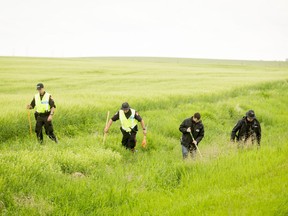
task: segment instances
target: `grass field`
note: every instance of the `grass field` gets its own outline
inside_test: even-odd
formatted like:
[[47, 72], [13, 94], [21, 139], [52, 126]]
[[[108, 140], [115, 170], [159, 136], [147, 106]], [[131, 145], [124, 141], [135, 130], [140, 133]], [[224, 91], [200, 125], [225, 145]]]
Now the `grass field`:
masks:
[[[5, 215], [288, 215], [288, 62], [241, 61], [161, 58], [80, 58], [60, 59], [0, 57], [0, 102], [0, 214]], [[43, 82], [47, 91], [52, 94], [57, 106], [53, 121], [56, 134], [59, 139], [59, 145], [45, 138], [44, 145], [39, 145], [34, 134], [30, 138], [26, 106], [32, 100], [37, 82]], [[135, 108], [149, 125], [147, 149], [141, 149], [142, 129], [138, 135], [138, 152], [133, 154], [121, 147], [121, 136], [118, 122], [113, 124], [104, 146], [102, 141], [107, 111], [114, 114], [126, 100]], [[179, 126], [181, 122], [197, 111], [201, 112], [205, 129], [205, 136], [199, 147], [203, 157], [195, 160], [182, 161]], [[230, 133], [235, 123], [250, 109], [254, 109], [262, 127], [262, 139], [260, 151], [253, 147], [239, 149], [229, 142]], [[84, 175], [79, 176], [75, 175], [76, 171]]]

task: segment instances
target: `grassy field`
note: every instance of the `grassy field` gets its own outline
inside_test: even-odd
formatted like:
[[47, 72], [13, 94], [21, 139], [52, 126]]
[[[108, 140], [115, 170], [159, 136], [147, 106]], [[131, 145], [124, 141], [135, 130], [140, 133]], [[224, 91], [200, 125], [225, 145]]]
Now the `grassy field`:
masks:
[[[59, 59], [0, 57], [0, 64], [0, 165], [0, 214], [5, 215], [288, 215], [288, 62], [242, 61], [159, 58], [81, 58]], [[59, 145], [45, 138], [44, 145], [38, 145], [34, 134], [30, 138], [26, 106], [32, 100], [37, 82], [43, 82], [48, 92], [52, 94], [57, 106], [53, 121], [56, 134], [59, 138]], [[114, 115], [124, 101], [128, 101], [140, 114], [149, 125], [147, 149], [141, 149], [142, 131], [138, 134], [138, 153], [132, 154], [121, 147], [121, 137], [118, 122], [113, 124], [105, 144], [102, 141], [107, 111]], [[201, 112], [205, 129], [205, 136], [199, 147], [203, 157], [195, 160], [182, 161], [179, 126], [182, 121], [197, 111]], [[260, 151], [253, 147], [239, 149], [229, 142], [230, 133], [235, 123], [250, 109], [254, 109], [262, 127], [262, 145]], [[83, 175], [77, 176], [77, 172]]]

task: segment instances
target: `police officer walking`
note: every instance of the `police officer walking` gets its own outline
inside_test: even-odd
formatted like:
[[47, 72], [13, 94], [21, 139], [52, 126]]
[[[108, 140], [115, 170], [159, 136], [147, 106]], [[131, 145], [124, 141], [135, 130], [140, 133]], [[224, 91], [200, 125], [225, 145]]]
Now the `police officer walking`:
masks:
[[36, 122], [35, 133], [36, 131], [37, 138], [40, 144], [44, 143], [43, 142], [43, 137], [42, 128], [44, 124], [45, 131], [49, 138], [55, 142], [58, 143], [58, 141], [53, 131], [52, 119], [56, 107], [54, 101], [49, 93], [45, 92], [44, 86], [42, 83], [38, 83], [37, 86], [38, 93], [36, 94], [35, 95], [33, 99], [29, 105], [27, 105], [27, 109], [32, 109], [36, 108], [35, 116]]
[[253, 145], [255, 140], [256, 139], [258, 146], [259, 147], [260, 147], [261, 135], [261, 127], [259, 122], [256, 118], [255, 113], [253, 110], [249, 110], [244, 117], [240, 120], [238, 122], [234, 127], [232, 130], [231, 135], [231, 141], [234, 142], [236, 137], [236, 139], [238, 143], [238, 147], [242, 144], [243, 144], [247, 143], [250, 138]]
[[[202, 124], [201, 117], [200, 113], [195, 113], [192, 117], [185, 119], [181, 124], [179, 128], [179, 129], [182, 133], [181, 143], [182, 147], [182, 151], [183, 159], [186, 159], [190, 153], [192, 158], [196, 157], [196, 149], [197, 151], [196, 145], [198, 146], [201, 140], [203, 139], [204, 135], [204, 125]], [[193, 136], [195, 140], [193, 141], [192, 137], [190, 133], [192, 133]]]
[[130, 149], [133, 153], [135, 151], [136, 141], [136, 135], [138, 131], [138, 128], [137, 123], [140, 122], [143, 130], [143, 133], [146, 137], [146, 129], [144, 121], [136, 110], [132, 109], [126, 101], [125, 103], [123, 103], [121, 108], [109, 121], [107, 125], [104, 130], [104, 133], [108, 133], [109, 129], [113, 122], [120, 120], [121, 124], [120, 130], [121, 130], [123, 136], [122, 140], [122, 144], [126, 149]]

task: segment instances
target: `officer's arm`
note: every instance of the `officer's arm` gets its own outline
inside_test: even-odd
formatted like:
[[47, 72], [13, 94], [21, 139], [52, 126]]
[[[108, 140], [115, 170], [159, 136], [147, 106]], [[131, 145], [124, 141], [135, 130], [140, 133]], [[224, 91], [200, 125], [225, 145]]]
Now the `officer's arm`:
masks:
[[50, 114], [50, 115], [54, 115], [55, 109], [55, 107], [51, 107]]
[[141, 122], [142, 120], [142, 118], [136, 110], [135, 117], [135, 119], [139, 122], [142, 124]]
[[50, 111], [50, 115], [49, 115], [47, 120], [50, 121], [52, 121], [53, 116], [55, 111], [55, 107], [51, 107]]
[[119, 112], [117, 112], [108, 122], [106, 126], [105, 125], [104, 133], [108, 133], [109, 129], [113, 122], [119, 120]]
[[261, 127], [259, 122], [258, 125], [258, 130], [256, 134], [257, 140], [258, 145], [260, 146], [261, 138]]
[[146, 129], [144, 120], [142, 118], [141, 123], [140, 121], [143, 131], [143, 132], [145, 136], [147, 132]]
[[[109, 120], [114, 121], [115, 121], [119, 120], [120, 116], [119, 112], [118, 112]], [[111, 124], [112, 124], [112, 123], [111, 122]]]
[[197, 144], [199, 144], [199, 142], [203, 139], [204, 135], [204, 126], [203, 126], [199, 133], [199, 134], [196, 139]]
[[141, 122], [140, 122], [143, 130], [146, 130], [145, 123], [143, 119], [142, 118]]
[[113, 122], [113, 121], [114, 120], [110, 119], [107, 124], [104, 130], [105, 133], [108, 133], [108, 131]]
[[187, 128], [188, 128], [186, 124], [185, 123], [185, 119], [181, 124], [179, 128], [179, 130], [183, 133], [187, 133]]
[[56, 106], [54, 100], [53, 100], [51, 95], [50, 94], [49, 100], [49, 104], [52, 109], [53, 107], [56, 108]]
[[34, 109], [35, 105], [35, 97], [34, 97], [30, 104], [27, 105], [27, 109]]
[[231, 135], [231, 141], [235, 142], [234, 141], [236, 136], [236, 133], [240, 130], [241, 126], [241, 120], [239, 121], [238, 122], [234, 127], [232, 130]]
[[146, 134], [146, 129], [144, 120], [142, 118], [136, 110], [135, 117], [135, 118], [139, 123], [140, 121], [141, 126], [143, 130], [143, 133]]

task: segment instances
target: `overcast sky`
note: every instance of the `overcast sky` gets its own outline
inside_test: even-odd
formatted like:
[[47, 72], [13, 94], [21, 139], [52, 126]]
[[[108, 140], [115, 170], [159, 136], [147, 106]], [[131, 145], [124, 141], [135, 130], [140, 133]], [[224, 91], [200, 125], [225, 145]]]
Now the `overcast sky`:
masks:
[[288, 56], [288, 0], [44, 0], [0, 0], [0, 56], [48, 56], [52, 57], [95, 56], [148, 56], [233, 59], [285, 60]]

